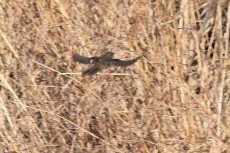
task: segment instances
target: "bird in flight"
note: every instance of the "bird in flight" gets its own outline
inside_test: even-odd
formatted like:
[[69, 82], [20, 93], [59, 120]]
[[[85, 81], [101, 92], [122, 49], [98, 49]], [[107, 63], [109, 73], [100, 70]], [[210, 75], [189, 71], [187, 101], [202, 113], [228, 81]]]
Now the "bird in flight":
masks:
[[73, 60], [80, 63], [85, 64], [93, 64], [93, 66], [85, 71], [84, 70], [83, 75], [92, 75], [100, 71], [105, 68], [112, 66], [119, 66], [123, 67], [128, 66], [134, 64], [137, 60], [141, 58], [141, 56], [138, 57], [134, 59], [130, 60], [126, 60], [114, 59], [113, 57], [114, 53], [110, 52], [106, 52], [106, 53], [98, 57], [97, 56], [93, 57], [86, 57], [78, 54], [74, 54], [73, 56]]

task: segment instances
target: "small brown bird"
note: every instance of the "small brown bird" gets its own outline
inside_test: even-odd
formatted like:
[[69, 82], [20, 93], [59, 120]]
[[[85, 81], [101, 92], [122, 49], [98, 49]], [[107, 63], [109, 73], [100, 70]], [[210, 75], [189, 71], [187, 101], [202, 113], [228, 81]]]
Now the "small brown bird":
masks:
[[141, 58], [141, 56], [140, 56], [136, 58], [131, 60], [127, 60], [125, 61], [117, 59], [113, 59], [113, 57], [114, 53], [110, 52], [108, 52], [98, 57], [86, 57], [78, 54], [74, 54], [73, 59], [75, 61], [84, 64], [94, 64], [94, 66], [83, 72], [83, 75], [92, 75], [100, 71], [105, 68], [112, 66], [119, 66], [123, 67], [128, 66], [134, 64], [137, 60]]

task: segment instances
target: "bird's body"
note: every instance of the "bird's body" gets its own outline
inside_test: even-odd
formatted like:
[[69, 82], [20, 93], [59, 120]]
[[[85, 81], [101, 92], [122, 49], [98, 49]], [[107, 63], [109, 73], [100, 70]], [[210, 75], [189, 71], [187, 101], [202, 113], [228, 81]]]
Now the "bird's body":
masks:
[[103, 69], [112, 66], [121, 66], [123, 67], [131, 65], [135, 63], [140, 57], [138, 57], [134, 59], [125, 61], [117, 59], [113, 59], [113, 57], [114, 53], [110, 52], [108, 52], [99, 57], [88, 57], [82, 56], [78, 54], [75, 54], [73, 57], [74, 61], [76, 61], [83, 64], [94, 64], [94, 66], [83, 72], [83, 75], [90, 75], [94, 74]]

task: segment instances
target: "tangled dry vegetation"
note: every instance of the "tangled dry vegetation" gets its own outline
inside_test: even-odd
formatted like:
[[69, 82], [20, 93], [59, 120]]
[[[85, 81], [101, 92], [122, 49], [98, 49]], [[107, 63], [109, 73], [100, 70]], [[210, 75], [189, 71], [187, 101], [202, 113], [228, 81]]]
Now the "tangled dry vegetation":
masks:
[[[0, 5], [0, 111], [0, 152], [22, 153], [33, 152], [41, 152], [100, 153], [104, 152], [113, 153], [117, 152], [149, 153], [216, 152], [230, 152], [230, 76], [229, 39], [230, 21], [230, 0], [224, 0], [131, 0], [127, 1], [119, 0], [40, 0], [1, 0]], [[128, 59], [143, 56], [135, 65], [125, 68], [109, 68], [97, 75], [83, 77], [81, 73], [87, 66], [73, 62], [72, 55], [78, 53], [87, 56], [97, 56], [108, 51], [114, 52], [117, 58]]]

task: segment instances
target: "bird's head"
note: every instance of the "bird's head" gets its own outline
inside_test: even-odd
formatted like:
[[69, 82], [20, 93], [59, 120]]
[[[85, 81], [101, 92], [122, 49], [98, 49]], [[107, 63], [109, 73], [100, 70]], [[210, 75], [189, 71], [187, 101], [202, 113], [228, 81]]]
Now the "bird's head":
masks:
[[106, 53], [107, 57], [111, 57], [112, 58], [114, 54], [113, 52], [108, 52]]
[[107, 52], [101, 57], [104, 59], [108, 60], [113, 58], [114, 53], [112, 52]]

